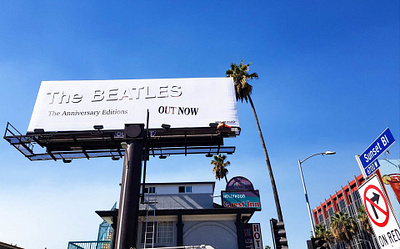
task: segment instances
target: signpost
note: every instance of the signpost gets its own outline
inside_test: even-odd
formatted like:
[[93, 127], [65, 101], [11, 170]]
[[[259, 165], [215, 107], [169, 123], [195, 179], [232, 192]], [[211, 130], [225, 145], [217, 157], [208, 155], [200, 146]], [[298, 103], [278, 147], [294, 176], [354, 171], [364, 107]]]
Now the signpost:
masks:
[[361, 155], [357, 155], [356, 158], [363, 175], [366, 179], [370, 176], [379, 168], [379, 164], [376, 159], [392, 145], [395, 141], [393, 136], [389, 129], [390, 128], [386, 128], [384, 132], [375, 139], [371, 144]]
[[391, 248], [400, 248], [400, 227], [394, 215], [391, 207], [388, 202], [388, 200], [384, 193], [383, 188], [379, 180], [377, 175], [374, 175], [358, 189], [360, 195], [363, 201], [366, 211], [374, 232], [378, 241], [379, 245], [382, 249]]

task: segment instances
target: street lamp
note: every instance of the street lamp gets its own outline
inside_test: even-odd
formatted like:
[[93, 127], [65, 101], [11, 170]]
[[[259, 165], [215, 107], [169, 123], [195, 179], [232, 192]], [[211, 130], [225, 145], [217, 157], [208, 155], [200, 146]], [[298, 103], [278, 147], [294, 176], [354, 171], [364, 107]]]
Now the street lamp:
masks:
[[301, 161], [298, 158], [298, 163], [300, 171], [303, 187], [306, 201], [309, 214], [310, 221], [311, 223], [312, 233], [313, 237], [316, 237], [315, 232], [314, 224], [310, 207], [307, 192], [306, 187], [305, 185], [303, 173], [301, 165], [303, 163], [310, 158], [319, 155], [332, 155], [336, 154], [336, 152], [330, 151], [325, 151], [327, 152], [317, 153], [312, 155], [308, 157]]

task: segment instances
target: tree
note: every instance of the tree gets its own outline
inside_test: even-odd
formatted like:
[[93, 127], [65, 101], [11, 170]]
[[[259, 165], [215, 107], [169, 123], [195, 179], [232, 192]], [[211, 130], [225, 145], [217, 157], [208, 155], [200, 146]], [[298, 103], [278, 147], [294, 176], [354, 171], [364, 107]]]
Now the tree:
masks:
[[327, 227], [323, 224], [319, 224], [315, 226], [315, 235], [317, 238], [321, 238], [331, 243], [334, 241], [333, 235], [332, 234], [330, 230], [326, 228]]
[[250, 64], [243, 64], [243, 59], [239, 65], [232, 63], [230, 69], [226, 71], [226, 77], [232, 77], [234, 81], [234, 86], [235, 90], [236, 100], [243, 102], [243, 100], [250, 103], [256, 122], [262, 145], [264, 152], [268, 170], [272, 187], [274, 197], [278, 216], [278, 220], [283, 222], [283, 218], [281, 209], [277, 190], [274, 178], [273, 173], [268, 154], [265, 144], [263, 135], [260, 126], [258, 118], [251, 96], [253, 88], [247, 81], [253, 79], [258, 79], [258, 74], [254, 72], [250, 74], [248, 73]]
[[228, 182], [227, 177], [228, 171], [229, 170], [225, 168], [230, 165], [230, 162], [228, 161], [225, 162], [226, 158], [226, 155], [222, 155], [221, 154], [214, 156], [214, 158], [211, 162], [211, 163], [213, 166], [214, 164], [213, 171], [215, 174], [216, 179], [220, 180], [221, 179], [225, 178], [226, 182]]
[[339, 212], [334, 214], [331, 218], [330, 231], [331, 229], [332, 234], [336, 241], [341, 242], [346, 242], [348, 246], [349, 249], [351, 249], [351, 245], [350, 242], [358, 231], [357, 225], [355, 220], [351, 217], [348, 217], [347, 213]]
[[360, 221], [361, 227], [363, 230], [370, 234], [373, 234], [372, 228], [369, 222], [369, 220], [364, 206], [362, 204], [357, 210], [357, 219]]

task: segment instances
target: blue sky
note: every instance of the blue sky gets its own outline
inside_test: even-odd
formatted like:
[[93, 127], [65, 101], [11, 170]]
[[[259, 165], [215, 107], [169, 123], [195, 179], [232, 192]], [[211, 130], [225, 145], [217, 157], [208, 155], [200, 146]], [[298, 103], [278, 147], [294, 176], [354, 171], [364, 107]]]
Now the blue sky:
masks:
[[[211, 77], [223, 77], [232, 62], [252, 63], [250, 70], [259, 74], [260, 78], [251, 82], [254, 88], [252, 97], [258, 113], [275, 176], [290, 246], [294, 248], [306, 248], [306, 241], [310, 235], [310, 226], [297, 161], [315, 153], [330, 150], [336, 151], [337, 155], [313, 158], [302, 165], [312, 207], [317, 206], [360, 172], [354, 156], [361, 153], [386, 127], [390, 128], [397, 142], [390, 150], [389, 159], [400, 158], [399, 7], [398, 1], [226, 1], [160, 1], [3, 1], [0, 10], [0, 81], [3, 89], [0, 101], [0, 125], [10, 122], [24, 134], [27, 128], [41, 81], [50, 80], [133, 79]], [[77, 160], [68, 165], [58, 162], [30, 162], [4, 140], [1, 145], [0, 180], [0, 241], [35, 249], [66, 247], [69, 240], [94, 240], [101, 220], [93, 211], [109, 209], [119, 197], [122, 163], [104, 159]], [[239, 102], [238, 109], [242, 133], [238, 138], [227, 139], [225, 144], [236, 146], [236, 154], [229, 156], [229, 177], [241, 175], [251, 180], [262, 196], [262, 211], [254, 215], [252, 222], [261, 222], [264, 244], [272, 246], [269, 222], [276, 214], [269, 178], [261, 145], [250, 106]], [[148, 163], [148, 181], [214, 181], [209, 158], [202, 156], [175, 156], [163, 161], [153, 157]], [[225, 187], [222, 181], [216, 182], [216, 194]]]

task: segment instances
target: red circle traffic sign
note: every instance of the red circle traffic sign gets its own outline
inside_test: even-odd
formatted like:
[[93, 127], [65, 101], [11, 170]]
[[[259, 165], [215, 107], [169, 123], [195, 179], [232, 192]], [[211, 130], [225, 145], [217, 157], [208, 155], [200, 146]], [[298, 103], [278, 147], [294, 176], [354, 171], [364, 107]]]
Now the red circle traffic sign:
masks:
[[[380, 189], [374, 185], [370, 185], [368, 186], [367, 186], [364, 192], [364, 206], [371, 221], [376, 225], [380, 227], [382, 227], [386, 226], [389, 220], [389, 208], [388, 204], [384, 195]], [[375, 190], [379, 193], [380, 197], [382, 197], [383, 203], [385, 204], [384, 206], [386, 210], [383, 209], [379, 206], [372, 200], [366, 196], [367, 193], [370, 189]], [[384, 220], [383, 222], [379, 222], [377, 216], [377, 211], [385, 216]], [[372, 211], [374, 211], [375, 217], [370, 214], [371, 210], [369, 208], [373, 209]], [[367, 206], [367, 201], [371, 205]]]

